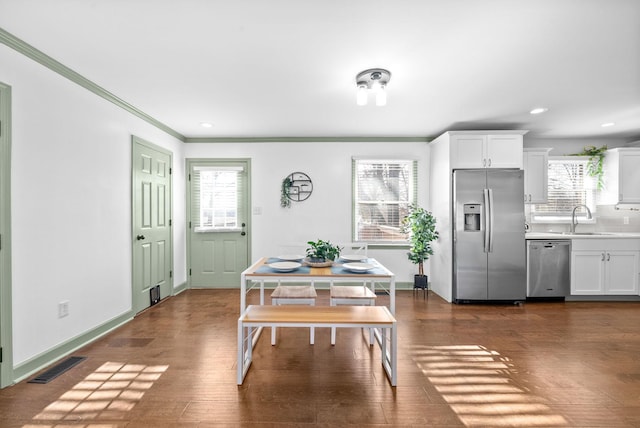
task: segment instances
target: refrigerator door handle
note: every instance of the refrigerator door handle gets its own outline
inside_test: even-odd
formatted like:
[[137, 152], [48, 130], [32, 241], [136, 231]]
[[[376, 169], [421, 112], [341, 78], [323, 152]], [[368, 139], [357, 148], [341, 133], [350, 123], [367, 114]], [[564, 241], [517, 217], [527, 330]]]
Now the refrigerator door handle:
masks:
[[489, 189], [483, 189], [484, 209], [484, 221], [485, 225], [484, 232], [484, 253], [490, 252], [490, 240], [491, 218], [491, 211]]
[[489, 205], [488, 203], [489, 209], [488, 208], [489, 218], [489, 229], [488, 233], [489, 239], [488, 252], [493, 252], [493, 241], [494, 236], [493, 232], [494, 228], [494, 221], [493, 198], [493, 190], [488, 188]]

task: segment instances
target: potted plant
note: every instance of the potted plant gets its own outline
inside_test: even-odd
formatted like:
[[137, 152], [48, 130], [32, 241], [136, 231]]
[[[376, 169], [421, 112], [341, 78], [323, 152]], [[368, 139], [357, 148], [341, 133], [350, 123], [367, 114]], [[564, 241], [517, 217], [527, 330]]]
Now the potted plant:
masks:
[[316, 241], [308, 241], [309, 246], [306, 250], [307, 259], [308, 263], [317, 266], [322, 265], [330, 266], [335, 259], [339, 257], [340, 251], [342, 250], [339, 246], [330, 244], [332, 243], [320, 239]]
[[402, 224], [403, 232], [407, 234], [409, 238], [410, 246], [409, 252], [407, 253], [409, 260], [418, 265], [418, 274], [414, 276], [414, 288], [418, 288], [427, 289], [428, 277], [424, 273], [424, 263], [433, 253], [431, 242], [437, 239], [439, 235], [436, 229], [436, 219], [430, 212], [416, 205], [410, 205], [408, 214], [403, 219]]

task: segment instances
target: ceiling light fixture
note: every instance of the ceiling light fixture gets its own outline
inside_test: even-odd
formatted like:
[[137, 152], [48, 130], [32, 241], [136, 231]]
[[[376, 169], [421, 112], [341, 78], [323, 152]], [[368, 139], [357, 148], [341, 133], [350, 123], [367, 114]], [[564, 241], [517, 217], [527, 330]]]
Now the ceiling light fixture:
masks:
[[362, 106], [367, 105], [369, 92], [375, 93], [377, 106], [385, 106], [387, 101], [386, 87], [391, 77], [391, 73], [387, 70], [378, 68], [374, 68], [363, 71], [357, 74], [356, 78], [357, 90], [357, 105]]
[[201, 122], [200, 125], [205, 128], [210, 128], [214, 126], [210, 123], [206, 122]]
[[615, 125], [615, 123], [613, 122], [609, 122], [601, 124], [601, 127], [610, 127]]
[[543, 113], [549, 110], [547, 109], [549, 108], [539, 107], [537, 108], [535, 108], [530, 111], [530, 114], [535, 115]]

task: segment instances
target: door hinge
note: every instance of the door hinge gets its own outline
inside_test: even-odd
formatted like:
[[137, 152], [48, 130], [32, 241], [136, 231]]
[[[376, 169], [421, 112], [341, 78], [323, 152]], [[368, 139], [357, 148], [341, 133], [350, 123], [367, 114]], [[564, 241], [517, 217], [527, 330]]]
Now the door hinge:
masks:
[[189, 222], [189, 229], [193, 228], [192, 227], [192, 224], [190, 220]]
[[192, 274], [192, 271], [190, 267], [189, 272], [189, 276], [193, 275]]
[[191, 181], [191, 175], [189, 172], [188, 177], [188, 181]]
[[169, 171], [169, 175], [173, 174], [172, 173], [172, 169], [170, 166]]
[[169, 223], [170, 228], [172, 225], [172, 221], [170, 218]]
[[3, 348], [0, 347], [0, 363], [4, 362], [3, 361]]
[[172, 278], [172, 271], [169, 272], [169, 277]]

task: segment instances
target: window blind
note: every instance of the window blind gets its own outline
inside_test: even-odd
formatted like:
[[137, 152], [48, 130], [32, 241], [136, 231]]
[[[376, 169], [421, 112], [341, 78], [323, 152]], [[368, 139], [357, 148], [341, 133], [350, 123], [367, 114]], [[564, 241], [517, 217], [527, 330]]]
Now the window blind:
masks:
[[544, 204], [532, 204], [532, 214], [538, 217], [557, 217], [561, 218], [570, 217], [574, 208], [578, 205], [586, 205], [595, 213], [596, 180], [587, 174], [588, 160], [577, 158], [562, 158], [560, 159], [550, 159], [548, 167], [548, 201]]
[[406, 242], [406, 235], [401, 232], [401, 223], [408, 210], [410, 204], [414, 203], [417, 198], [417, 162], [409, 160], [387, 160], [353, 159], [352, 166], [354, 187], [353, 191], [354, 205], [354, 241], [379, 242]]

